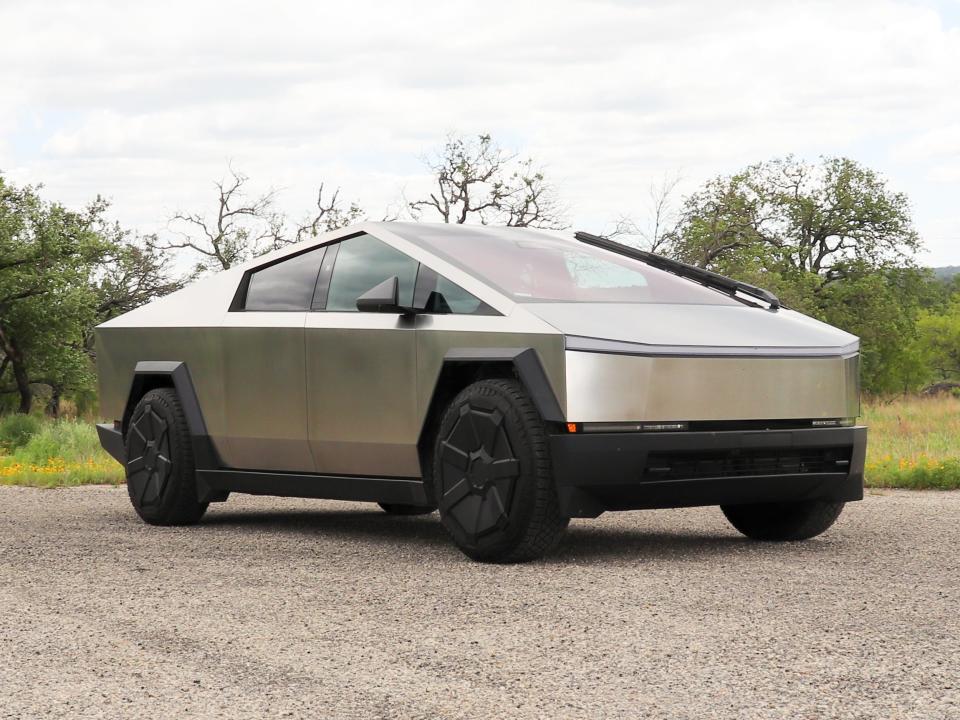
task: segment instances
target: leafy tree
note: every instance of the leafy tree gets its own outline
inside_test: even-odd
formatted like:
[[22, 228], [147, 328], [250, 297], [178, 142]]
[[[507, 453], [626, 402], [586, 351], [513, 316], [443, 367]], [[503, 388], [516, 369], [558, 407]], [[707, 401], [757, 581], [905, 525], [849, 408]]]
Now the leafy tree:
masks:
[[157, 240], [155, 235], [139, 238], [115, 224], [101, 230], [108, 247], [93, 279], [96, 319], [99, 324], [183, 287], [184, 280], [172, 278], [171, 256], [156, 248]]
[[82, 212], [72, 212], [58, 204], [41, 201], [36, 187], [16, 187], [0, 179], [0, 391], [14, 393], [19, 397], [18, 410], [23, 413], [30, 412], [33, 395], [32, 383], [46, 383], [57, 392], [90, 382], [90, 366], [85, 349], [85, 333], [95, 320], [94, 297], [91, 280], [97, 265], [105, 256], [109, 245], [96, 230], [107, 204], [99, 198]]
[[936, 381], [960, 381], [960, 293], [953, 298], [943, 313], [937, 313], [927, 310], [922, 313], [917, 324], [919, 339], [918, 345], [933, 375], [932, 379]]
[[819, 276], [821, 287], [846, 278], [864, 269], [908, 261], [921, 245], [913, 226], [906, 195], [890, 191], [879, 174], [847, 158], [825, 158], [816, 166], [791, 156], [750, 166], [736, 175], [713, 179], [686, 201], [674, 248], [683, 259], [708, 268], [749, 259], [799, 273], [811, 273]]
[[789, 305], [859, 335], [863, 341], [863, 379], [865, 389], [877, 392], [901, 390], [920, 381], [919, 359], [910, 353], [916, 333], [915, 322], [928, 287], [928, 276], [917, 269], [913, 258], [921, 243], [913, 227], [907, 196], [890, 190], [880, 175], [848, 158], [823, 158], [817, 165], [789, 157], [751, 166], [732, 176], [715, 178], [687, 199], [668, 248], [671, 253], [680, 259], [772, 289]]
[[450, 135], [438, 153], [424, 160], [433, 176], [434, 189], [423, 198], [408, 202], [408, 208], [415, 219], [434, 216], [446, 223], [462, 224], [470, 221], [519, 227], [562, 228], [567, 226], [553, 186], [548, 182], [542, 170], [530, 158], [522, 159], [498, 146], [487, 133], [473, 138]]

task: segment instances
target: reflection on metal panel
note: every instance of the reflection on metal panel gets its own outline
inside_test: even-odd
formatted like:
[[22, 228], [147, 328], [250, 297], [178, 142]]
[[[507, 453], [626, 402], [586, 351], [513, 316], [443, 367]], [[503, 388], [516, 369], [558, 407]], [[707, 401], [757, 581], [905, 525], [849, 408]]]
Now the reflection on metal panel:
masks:
[[857, 358], [698, 358], [633, 356], [566, 351], [567, 419], [578, 422], [609, 422], [687, 420], [724, 420], [852, 417], [858, 415]]
[[419, 427], [416, 423], [416, 345], [413, 321], [394, 314], [347, 312], [317, 312], [308, 314], [306, 325], [307, 398], [309, 406], [308, 433], [318, 473], [391, 477], [418, 477], [420, 472], [416, 448]]
[[454, 348], [532, 348], [537, 351], [541, 364], [562, 409], [565, 402], [564, 354], [562, 337], [549, 326], [533, 316], [520, 312], [508, 317], [439, 315], [419, 317], [418, 332], [417, 376], [418, 380], [418, 428], [424, 421], [446, 353]]
[[314, 466], [306, 433], [306, 416], [304, 342], [304, 312], [251, 312], [232, 314], [225, 319], [222, 333], [224, 384], [230, 391], [225, 398], [226, 422], [230, 439], [228, 451], [220, 455], [227, 465], [234, 468], [311, 472]]
[[[775, 313], [738, 303], [731, 306], [686, 304], [566, 303], [525, 303], [523, 308], [542, 318], [581, 344], [589, 344], [589, 339], [604, 344], [622, 343], [649, 346], [652, 353], [658, 347], [690, 347], [693, 353], [699, 348], [726, 348], [730, 351], [748, 355], [751, 348], [763, 349], [768, 348], [785, 354], [795, 351], [805, 354], [825, 354], [824, 350], [834, 349], [833, 355], [856, 343], [855, 336], [793, 311], [783, 309]], [[638, 351], [642, 348], [629, 348], [625, 351]], [[621, 352], [616, 347], [607, 351]]]
[[97, 363], [100, 391], [100, 415], [107, 419], [119, 421], [122, 417], [137, 362], [143, 360], [180, 361], [187, 363], [208, 431], [218, 453], [224, 455], [230, 453], [227, 437], [223, 379], [224, 375], [220, 330], [216, 328], [197, 327], [143, 328], [102, 326], [96, 330], [97, 350]]

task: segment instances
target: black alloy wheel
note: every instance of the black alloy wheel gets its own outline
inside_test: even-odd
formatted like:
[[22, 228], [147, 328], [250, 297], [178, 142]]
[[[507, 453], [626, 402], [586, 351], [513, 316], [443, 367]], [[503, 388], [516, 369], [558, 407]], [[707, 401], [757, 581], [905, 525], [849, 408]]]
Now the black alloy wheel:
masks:
[[194, 462], [188, 426], [178, 397], [173, 389], [161, 388], [146, 392], [133, 411], [126, 434], [126, 471], [128, 492], [135, 510], [142, 519], [151, 524], [162, 525], [179, 525], [195, 523], [204, 513], [208, 504], [198, 502]]
[[433, 467], [433, 486], [442, 522], [461, 550], [474, 559], [497, 562], [517, 562], [541, 557], [557, 544], [568, 522], [559, 512], [551, 474], [546, 429], [542, 419], [522, 387], [516, 381], [495, 379], [477, 382], [462, 391], [449, 406], [442, 420], [436, 443]]

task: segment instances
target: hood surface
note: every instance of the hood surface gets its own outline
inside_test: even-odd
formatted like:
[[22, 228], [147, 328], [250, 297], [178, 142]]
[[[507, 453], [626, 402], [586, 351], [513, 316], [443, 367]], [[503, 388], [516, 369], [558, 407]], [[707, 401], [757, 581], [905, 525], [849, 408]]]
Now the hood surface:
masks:
[[797, 312], [783, 309], [776, 312], [749, 306], [681, 304], [558, 303], [523, 303], [523, 308], [547, 322], [567, 336], [567, 348], [614, 352], [668, 354], [749, 354], [753, 352], [767, 353], [835, 355], [856, 352], [859, 340], [855, 336]]

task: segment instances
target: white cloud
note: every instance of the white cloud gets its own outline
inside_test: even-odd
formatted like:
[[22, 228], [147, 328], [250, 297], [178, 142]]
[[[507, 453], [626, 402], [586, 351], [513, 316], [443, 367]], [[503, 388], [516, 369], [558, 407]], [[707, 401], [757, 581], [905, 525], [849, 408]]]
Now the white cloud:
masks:
[[902, 0], [809, 3], [613, 2], [361, 2], [213, 3], [196, 1], [164, 3], [55, 2], [0, 4], [5, 39], [0, 54], [0, 168], [18, 181], [45, 182], [50, 195], [77, 204], [99, 193], [112, 197], [120, 220], [148, 231], [162, 226], [165, 214], [178, 207], [201, 207], [210, 200], [210, 182], [223, 174], [228, 158], [263, 186], [285, 186], [284, 199], [293, 215], [307, 209], [318, 181], [342, 185], [346, 195], [362, 199], [374, 212], [424, 181], [417, 159], [450, 131], [487, 132], [542, 159], [560, 185], [578, 226], [597, 227], [625, 212], [640, 211], [647, 185], [669, 171], [682, 170], [688, 190], [709, 176], [777, 155], [847, 154], [878, 169], [915, 200], [917, 226], [929, 237], [931, 263], [960, 263], [960, 212], [954, 199], [959, 181], [960, 29], [946, 6]]

